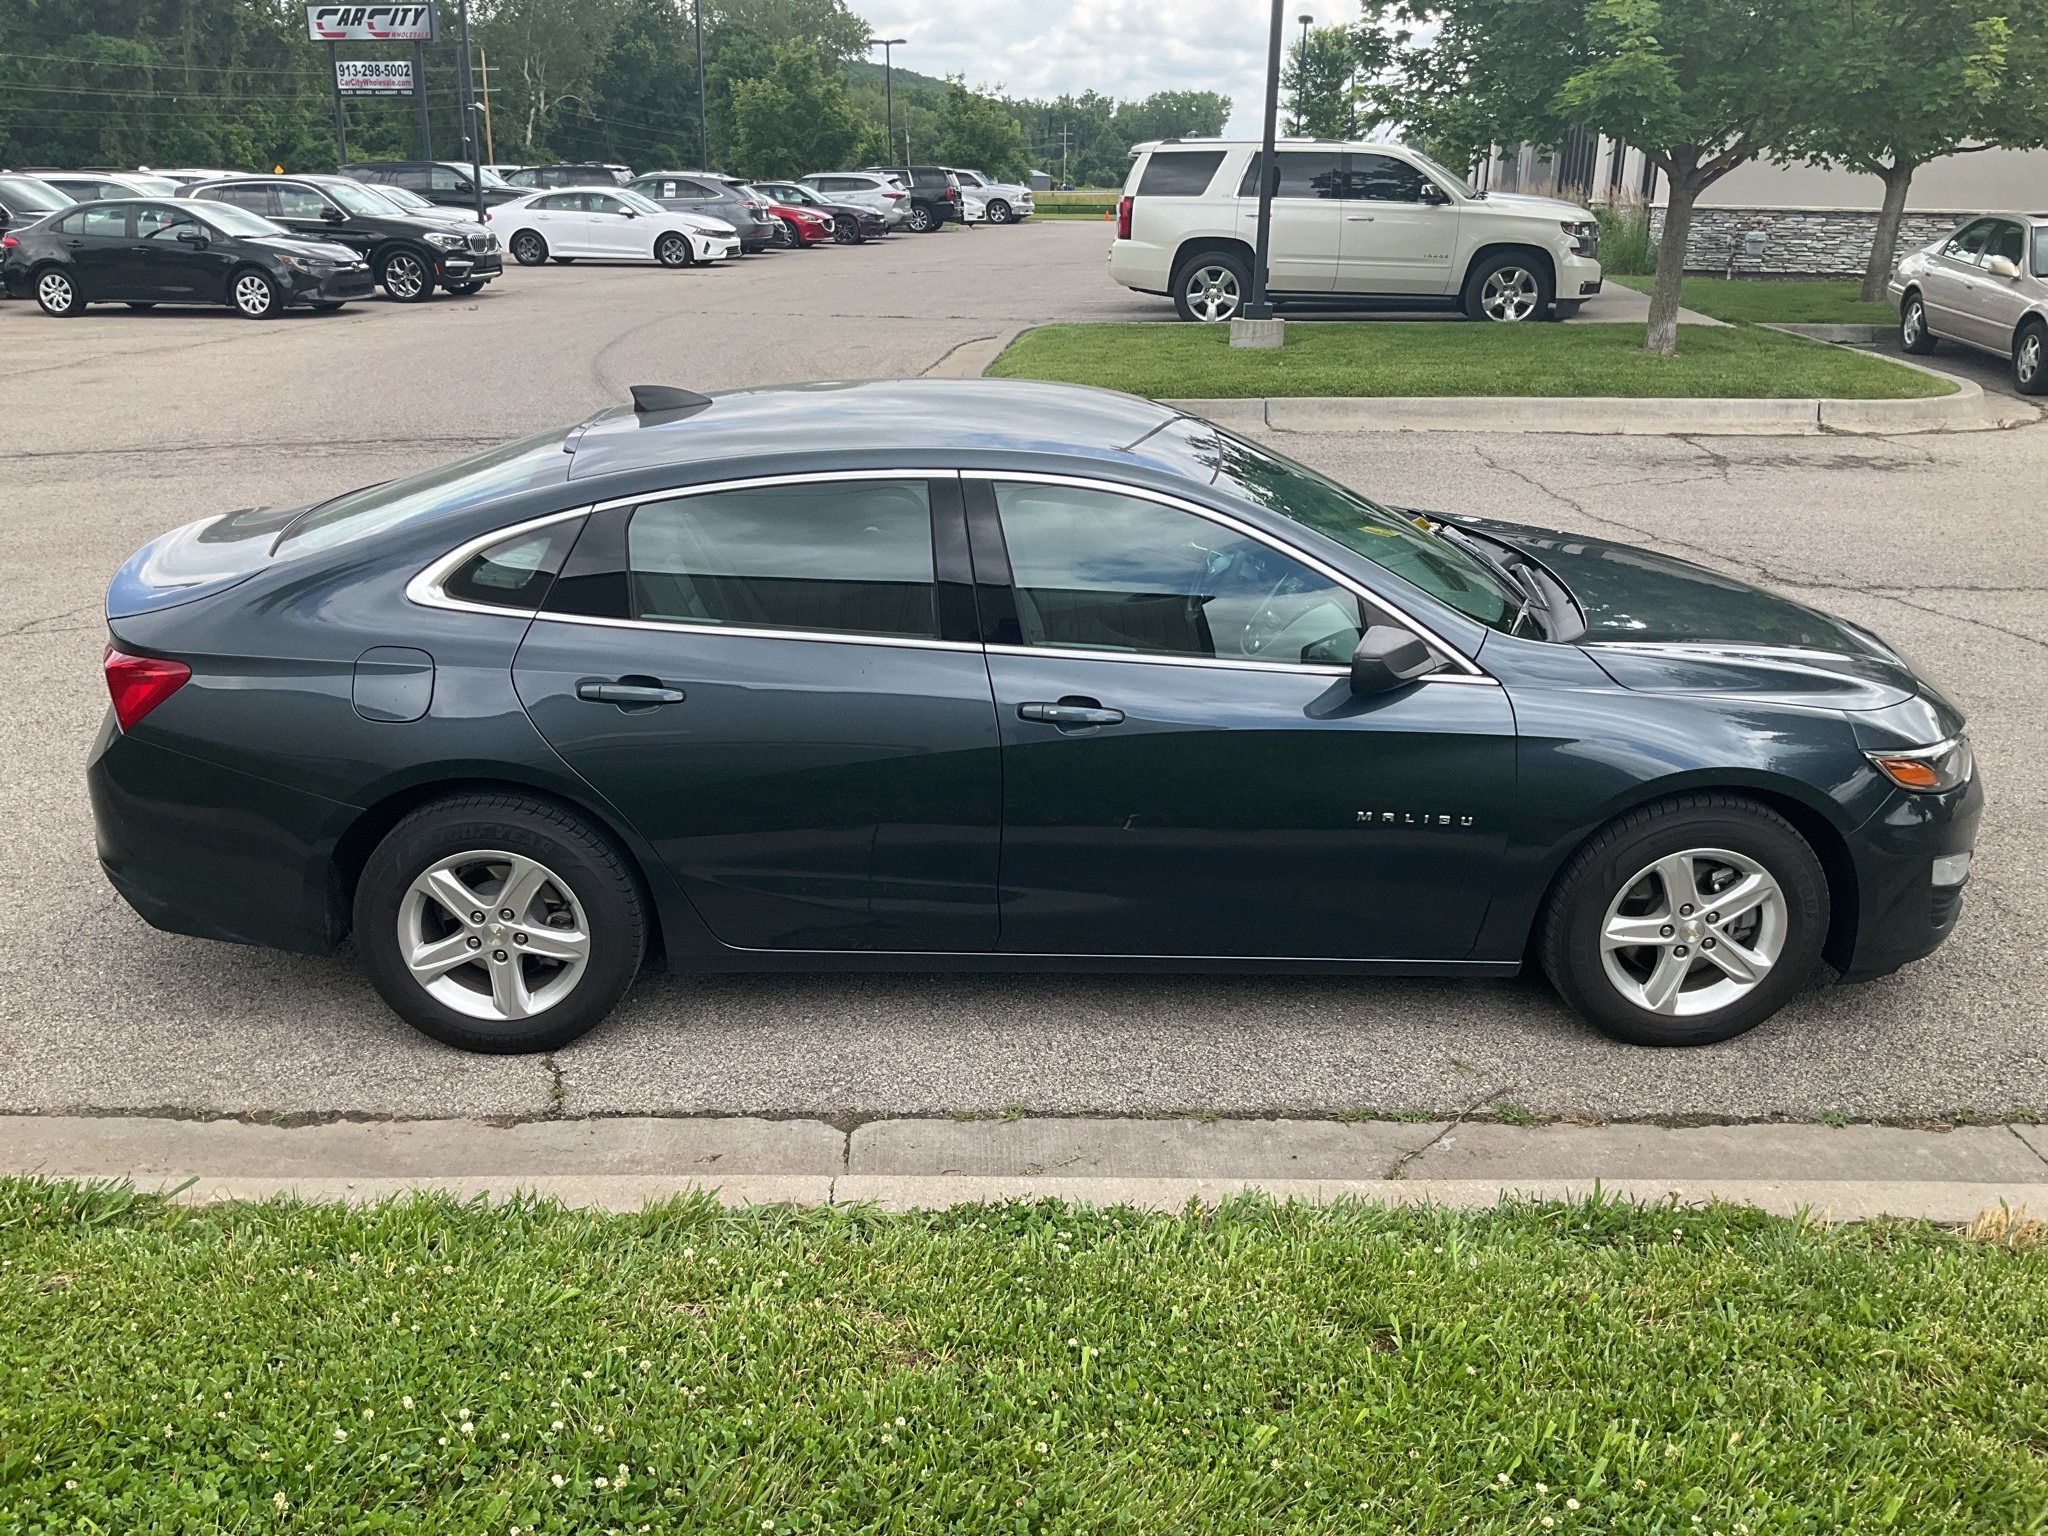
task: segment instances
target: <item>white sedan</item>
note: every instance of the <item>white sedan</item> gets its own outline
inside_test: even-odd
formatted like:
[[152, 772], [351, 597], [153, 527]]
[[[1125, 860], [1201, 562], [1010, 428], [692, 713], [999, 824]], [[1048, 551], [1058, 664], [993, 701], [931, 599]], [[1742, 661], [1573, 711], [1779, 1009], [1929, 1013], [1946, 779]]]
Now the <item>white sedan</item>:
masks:
[[578, 258], [651, 261], [671, 268], [702, 264], [738, 255], [741, 240], [731, 226], [713, 217], [669, 210], [634, 192], [617, 187], [546, 189], [488, 209], [486, 218], [519, 263], [535, 267], [552, 259], [563, 264]]

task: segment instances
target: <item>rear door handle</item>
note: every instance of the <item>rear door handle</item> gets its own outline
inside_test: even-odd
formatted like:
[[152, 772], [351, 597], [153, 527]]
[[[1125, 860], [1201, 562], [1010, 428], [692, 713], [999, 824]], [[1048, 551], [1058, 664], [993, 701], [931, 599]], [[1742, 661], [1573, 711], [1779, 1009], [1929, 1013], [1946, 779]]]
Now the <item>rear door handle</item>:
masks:
[[1035, 702], [1023, 703], [1018, 706], [1018, 717], [1025, 721], [1053, 724], [1062, 729], [1069, 729], [1122, 724], [1125, 719], [1124, 713], [1118, 709], [1062, 701], [1058, 703]]
[[684, 702], [687, 696], [684, 690], [648, 683], [588, 680], [577, 683], [576, 696], [583, 701], [607, 703], [623, 706], [652, 706]]
[[1348, 222], [1374, 222], [1374, 216], [1370, 215], [1351, 215], [1346, 217]]

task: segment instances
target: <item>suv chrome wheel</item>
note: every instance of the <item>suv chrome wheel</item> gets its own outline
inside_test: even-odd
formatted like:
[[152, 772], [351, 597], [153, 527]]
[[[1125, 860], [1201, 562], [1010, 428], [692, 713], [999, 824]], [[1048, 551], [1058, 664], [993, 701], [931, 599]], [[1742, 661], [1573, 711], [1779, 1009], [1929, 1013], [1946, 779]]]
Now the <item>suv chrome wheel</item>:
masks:
[[397, 914], [400, 954], [414, 981], [444, 1006], [472, 1018], [505, 1022], [529, 1018], [553, 1007], [574, 990], [589, 963], [591, 942], [585, 913], [567, 883], [546, 866], [524, 855], [494, 850], [474, 850], [438, 860], [411, 881]]
[[1232, 266], [1212, 262], [1199, 264], [1189, 271], [1183, 281], [1182, 292], [1186, 306], [1196, 320], [1206, 323], [1226, 322], [1238, 313], [1243, 297], [1239, 274]]
[[1512, 322], [1526, 321], [1536, 315], [1542, 303], [1541, 285], [1536, 275], [1527, 268], [1510, 265], [1497, 268], [1488, 274], [1481, 285], [1478, 301], [1480, 311], [1488, 320]]
[[1764, 980], [1784, 949], [1787, 931], [1787, 901], [1776, 879], [1758, 861], [1727, 849], [1701, 848], [1670, 854], [1639, 871], [1609, 903], [1601, 928], [1601, 959], [1608, 980], [1625, 1000], [1651, 1013], [1680, 1018], [1712, 1013], [1739, 1002]]

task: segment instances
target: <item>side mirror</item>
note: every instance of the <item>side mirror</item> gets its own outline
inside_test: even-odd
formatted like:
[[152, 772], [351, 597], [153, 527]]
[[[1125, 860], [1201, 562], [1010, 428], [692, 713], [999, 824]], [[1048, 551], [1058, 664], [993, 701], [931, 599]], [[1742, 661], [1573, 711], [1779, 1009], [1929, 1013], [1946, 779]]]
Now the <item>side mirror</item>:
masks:
[[1354, 695], [1371, 696], [1392, 692], [1438, 669], [1441, 665], [1422, 639], [1406, 629], [1391, 625], [1374, 625], [1366, 630], [1355, 648], [1351, 660], [1351, 689]]
[[330, 223], [338, 223], [345, 222], [349, 216], [344, 210], [330, 205], [324, 211], [322, 216], [324, 221]]
[[1425, 179], [1420, 190], [1420, 201], [1426, 205], [1444, 205], [1450, 202], [1449, 196], [1442, 188], [1432, 181]]
[[175, 239], [179, 243], [199, 249], [205, 249], [210, 243], [206, 234], [192, 231], [187, 231], [176, 234]]
[[1986, 270], [1993, 276], [2003, 279], [2013, 279], [2020, 276], [2020, 268], [2015, 262], [2002, 256], [1991, 256], [1986, 264]]

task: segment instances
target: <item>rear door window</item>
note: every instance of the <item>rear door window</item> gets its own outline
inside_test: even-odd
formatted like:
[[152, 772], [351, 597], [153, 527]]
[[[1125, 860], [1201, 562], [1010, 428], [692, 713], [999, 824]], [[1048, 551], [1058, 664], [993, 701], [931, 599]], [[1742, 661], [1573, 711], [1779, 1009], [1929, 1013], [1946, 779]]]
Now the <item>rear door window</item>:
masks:
[[1150, 157], [1140, 180], [1136, 196], [1199, 196], [1206, 192], [1224, 157], [1224, 151], [1155, 151]]
[[[1277, 198], [1314, 199], [1334, 199], [1344, 196], [1345, 180], [1344, 156], [1334, 151], [1283, 151], [1276, 154], [1278, 177], [1271, 194]], [[1259, 195], [1258, 173], [1261, 157], [1255, 153], [1248, 165], [1239, 187], [1239, 197], [1255, 197]]]
[[122, 206], [90, 206], [63, 219], [57, 227], [66, 235], [88, 236], [102, 238], [125, 238], [128, 226], [128, 210]]
[[642, 505], [627, 528], [632, 617], [643, 621], [900, 638], [937, 638], [929, 490], [921, 479], [774, 486], [711, 493]]

